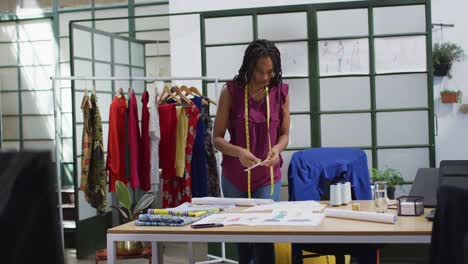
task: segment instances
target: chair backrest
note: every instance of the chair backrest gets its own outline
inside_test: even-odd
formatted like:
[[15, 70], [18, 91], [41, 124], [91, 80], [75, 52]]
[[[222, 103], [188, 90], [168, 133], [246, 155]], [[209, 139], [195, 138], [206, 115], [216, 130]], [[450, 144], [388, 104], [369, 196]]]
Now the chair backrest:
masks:
[[444, 160], [440, 162], [439, 177], [439, 183], [441, 187], [443, 185], [448, 186], [454, 186], [462, 188], [468, 189], [468, 160]]
[[459, 264], [467, 263], [468, 259], [464, 259], [465, 255], [464, 245], [465, 235], [468, 231], [468, 202], [468, 189], [452, 186], [443, 185], [439, 187], [437, 200], [438, 200], [437, 208], [434, 221], [431, 240], [431, 259], [430, 264], [448, 263]]
[[414, 196], [424, 196], [424, 205], [427, 207], [435, 207], [437, 203], [437, 189], [439, 186], [439, 168], [419, 168], [416, 174], [416, 176], [410, 190], [409, 195]]

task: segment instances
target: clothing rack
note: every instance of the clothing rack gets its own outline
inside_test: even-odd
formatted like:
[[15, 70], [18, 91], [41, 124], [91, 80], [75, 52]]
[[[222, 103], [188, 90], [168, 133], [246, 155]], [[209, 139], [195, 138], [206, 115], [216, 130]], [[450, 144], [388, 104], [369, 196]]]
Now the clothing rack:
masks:
[[[67, 80], [73, 81], [76, 80], [90, 80], [94, 81], [98, 80], [111, 81], [121, 80], [153, 82], [158, 81], [178, 81], [189, 80], [193, 81], [197, 80], [206, 81], [214, 81], [215, 85], [215, 96], [217, 97], [219, 81], [219, 78], [215, 77], [201, 76], [155, 77], [123, 77], [113, 76], [109, 77], [99, 76], [70, 76], [66, 77], [58, 76], [51, 76], [53, 94], [54, 108], [55, 134], [55, 153], [56, 167], [57, 187], [59, 215], [62, 249], [64, 249], [63, 213], [62, 211], [61, 188], [61, 167], [60, 146], [59, 142], [60, 138], [60, 120], [61, 118], [57, 93], [56, 88], [56, 81]], [[220, 257], [208, 254], [208, 257], [213, 259], [207, 261], [197, 262], [197, 264], [218, 263], [222, 262], [237, 263], [237, 262], [226, 258], [225, 245], [224, 241], [221, 245], [222, 256]], [[191, 242], [189, 242], [188, 253], [190, 263], [193, 263], [193, 246]], [[218, 174], [220, 184], [221, 196], [223, 197], [221, 185], [221, 174]], [[72, 94], [74, 93], [72, 85]]]

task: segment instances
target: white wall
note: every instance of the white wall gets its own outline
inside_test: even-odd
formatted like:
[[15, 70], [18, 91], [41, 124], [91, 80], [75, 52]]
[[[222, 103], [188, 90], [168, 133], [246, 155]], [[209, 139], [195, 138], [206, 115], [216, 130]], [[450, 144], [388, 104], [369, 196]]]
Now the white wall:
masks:
[[[435, 112], [438, 117], [438, 134], [435, 139], [436, 141], [436, 151], [437, 165], [441, 160], [448, 159], [468, 159], [468, 114], [464, 114], [459, 111], [460, 104], [444, 104], [440, 103], [440, 92], [445, 84], [442, 78], [434, 77], [434, 100]], [[455, 27], [443, 28], [443, 40], [457, 43], [464, 49], [466, 54], [468, 54], [468, 34], [466, 34], [468, 26], [468, 20], [466, 17], [466, 11], [468, 7], [468, 2], [465, 0], [454, 0], [450, 1], [436, 0], [432, 0], [432, 19], [433, 23], [455, 24]], [[463, 102], [468, 103], [468, 62], [466, 56], [464, 61], [455, 63], [452, 68], [453, 79], [449, 80], [446, 84], [449, 89], [455, 90], [459, 89], [464, 91]], [[433, 28], [433, 43], [438, 42], [442, 40], [442, 35], [440, 27]]]
[[[434, 102], [435, 112], [438, 117], [438, 132], [436, 138], [436, 164], [445, 159], [468, 159], [468, 114], [459, 113], [459, 104], [441, 104], [439, 92], [443, 89], [442, 78], [434, 77]], [[200, 26], [198, 15], [171, 17], [171, 33], [172, 75], [201, 75], [201, 67]], [[454, 28], [445, 28], [443, 32], [444, 39], [458, 43], [468, 54], [468, 36], [466, 32], [468, 25], [468, 19], [466, 19], [466, 12], [468, 5], [467, 0], [453, 0], [449, 2], [441, 0], [432, 0], [432, 23], [456, 24]], [[259, 7], [301, 4], [335, 2], [347, 2], [349, 1], [329, 0], [322, 1], [316, 0], [259, 0], [255, 1], [245, 0], [199, 0], [195, 1], [171, 0], [169, 8], [171, 13], [205, 11]], [[454, 78], [447, 83], [449, 89], [461, 89], [464, 93], [464, 101], [468, 104], [468, 65], [466, 61], [454, 64], [452, 70]], [[433, 42], [441, 41], [442, 35], [439, 28], [433, 28]], [[200, 82], [194, 82], [193, 85], [201, 85]]]

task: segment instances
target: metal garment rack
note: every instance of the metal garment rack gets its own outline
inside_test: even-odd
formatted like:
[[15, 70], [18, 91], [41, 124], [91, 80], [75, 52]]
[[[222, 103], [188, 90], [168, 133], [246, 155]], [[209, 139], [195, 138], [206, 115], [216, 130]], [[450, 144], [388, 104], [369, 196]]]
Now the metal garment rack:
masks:
[[[61, 174], [60, 139], [60, 122], [61, 116], [60, 105], [57, 99], [58, 97], [56, 89], [56, 81], [68, 80], [72, 81], [79, 80], [93, 80], [114, 81], [118, 80], [141, 81], [151, 82], [160, 81], [178, 81], [189, 80], [194, 81], [198, 80], [205, 81], [214, 81], [215, 95], [217, 99], [218, 95], [219, 78], [215, 77], [201, 76], [159, 77], [121, 77], [113, 76], [109, 77], [91, 76], [70, 76], [66, 77], [58, 76], [51, 76], [53, 94], [54, 108], [55, 134], [55, 152], [56, 168], [59, 215], [62, 249], [64, 249], [63, 213], [62, 210], [61, 187]], [[212, 259], [212, 260], [197, 262], [197, 264], [219, 263], [223, 262], [232, 263], [236, 263], [238, 262], [226, 258], [225, 244], [224, 241], [221, 245], [221, 257], [208, 254], [208, 257]], [[188, 255], [190, 263], [194, 263], [193, 258], [193, 247], [192, 242], [188, 242]], [[223, 197], [221, 185], [221, 174], [218, 172], [221, 192], [221, 196]]]

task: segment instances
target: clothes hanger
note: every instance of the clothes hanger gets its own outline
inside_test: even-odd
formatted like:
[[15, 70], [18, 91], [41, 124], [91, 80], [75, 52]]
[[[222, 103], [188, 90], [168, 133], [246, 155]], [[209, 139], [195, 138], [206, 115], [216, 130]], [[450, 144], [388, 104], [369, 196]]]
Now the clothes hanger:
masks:
[[163, 93], [162, 93], [160, 98], [158, 102], [158, 105], [162, 104], [161, 103], [166, 101], [168, 97], [174, 100], [178, 103], [180, 104], [182, 102], [175, 96], [174, 96], [167, 85], [165, 85], [163, 89]]
[[192, 95], [192, 93], [188, 87], [184, 85], [179, 88], [181, 92], [185, 92], [185, 96]]
[[119, 98], [122, 98], [120, 97], [124, 96], [123, 89], [120, 87], [117, 92], [116, 96]]
[[90, 96], [89, 96], [87, 87], [85, 87], [84, 92], [85, 97], [87, 97], [87, 101], [90, 108], [90, 109], [92, 108], [92, 104], [90, 98]]
[[[195, 94], [201, 97], [204, 97], [196, 87], [193, 86], [189, 88], [190, 91]], [[208, 102], [216, 106], [217, 106], [216, 102], [215, 102], [209, 98], [207, 97], [206, 97], [208, 100]]]
[[179, 87], [178, 86], [174, 86], [170, 89], [173, 90], [186, 104], [190, 105], [191, 104], [191, 100], [187, 98], [187, 97], [183, 95]]

